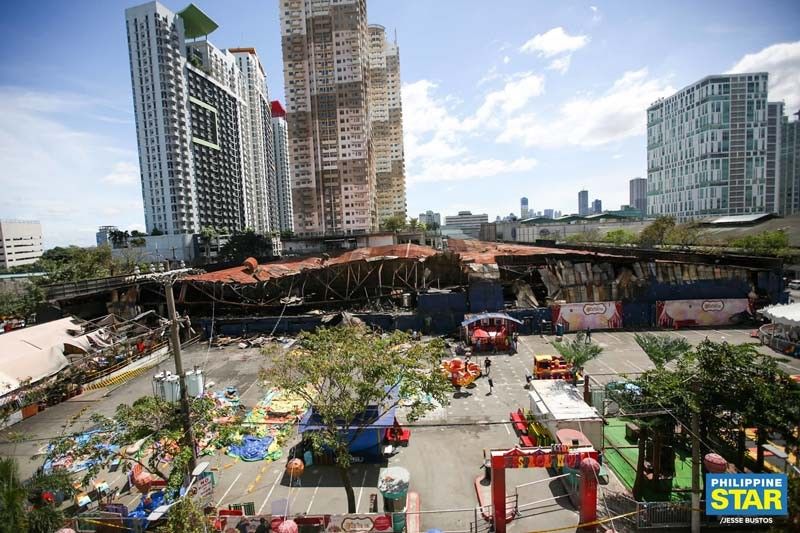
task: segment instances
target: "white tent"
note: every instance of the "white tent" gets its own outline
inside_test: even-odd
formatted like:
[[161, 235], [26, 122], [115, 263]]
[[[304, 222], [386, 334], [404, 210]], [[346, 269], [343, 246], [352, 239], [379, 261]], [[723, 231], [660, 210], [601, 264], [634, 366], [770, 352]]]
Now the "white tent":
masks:
[[764, 308], [758, 311], [764, 316], [770, 319], [773, 323], [783, 325], [796, 327], [800, 326], [800, 303], [793, 303], [791, 304], [775, 305]]
[[69, 364], [64, 354], [66, 344], [71, 344], [76, 348], [86, 350], [89, 346], [86, 340], [71, 333], [80, 333], [82, 329], [79, 322], [72, 318], [62, 319], [13, 331], [0, 335], [0, 396], [13, 392], [25, 381], [29, 379], [33, 384], [57, 373]]

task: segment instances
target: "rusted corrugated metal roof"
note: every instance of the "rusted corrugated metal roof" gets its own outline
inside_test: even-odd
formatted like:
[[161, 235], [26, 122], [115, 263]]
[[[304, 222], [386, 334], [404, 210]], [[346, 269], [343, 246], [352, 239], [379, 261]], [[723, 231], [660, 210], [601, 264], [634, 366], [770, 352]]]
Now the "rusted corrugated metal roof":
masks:
[[490, 264], [497, 263], [497, 257], [508, 256], [561, 255], [583, 255], [612, 257], [607, 254], [600, 254], [589, 251], [512, 244], [488, 242], [484, 241], [448, 239], [448, 249], [453, 252], [458, 253], [464, 261], [480, 264]]
[[243, 265], [214, 272], [184, 277], [183, 279], [188, 281], [250, 284], [296, 274], [309, 269], [314, 270], [336, 265], [346, 264], [350, 262], [400, 258], [413, 259], [423, 259], [438, 253], [434, 248], [410, 244], [392, 245], [354, 249], [329, 258], [319, 257], [289, 258], [265, 264], [260, 265], [251, 273], [249, 268]]

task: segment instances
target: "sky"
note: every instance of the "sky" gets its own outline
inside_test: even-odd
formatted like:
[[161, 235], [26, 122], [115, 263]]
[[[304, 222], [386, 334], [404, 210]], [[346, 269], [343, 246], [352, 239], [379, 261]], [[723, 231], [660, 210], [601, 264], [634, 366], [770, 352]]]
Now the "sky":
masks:
[[[464, 210], [496, 216], [519, 212], [519, 197], [526, 196], [533, 211], [551, 208], [568, 213], [577, 211], [577, 192], [584, 187], [609, 210], [628, 203], [628, 179], [646, 175], [645, 110], [649, 104], [705, 76], [734, 71], [769, 71], [771, 100], [785, 100], [789, 109], [800, 110], [800, 1], [585, 1], [368, 0], [368, 22], [384, 25], [400, 46], [408, 211], [411, 217], [430, 209], [445, 215]], [[70, 244], [91, 245], [98, 225], [144, 230], [144, 223], [123, 9], [136, 3], [111, 0], [40, 0], [36, 2], [5, 1], [0, 6], [0, 218], [41, 219], [46, 246]], [[284, 99], [278, 0], [195, 0], [221, 26], [209, 38], [217, 47], [255, 46], [266, 70], [271, 98]], [[186, 2], [166, 0], [162, 3], [177, 12]]]

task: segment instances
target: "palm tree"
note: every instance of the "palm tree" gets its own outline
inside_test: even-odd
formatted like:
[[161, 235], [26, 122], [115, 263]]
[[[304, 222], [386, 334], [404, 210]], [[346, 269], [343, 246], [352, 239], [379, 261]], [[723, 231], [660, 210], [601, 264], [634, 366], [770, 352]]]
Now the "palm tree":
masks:
[[554, 342], [553, 345], [567, 363], [571, 364], [572, 380], [572, 384], [576, 387], [578, 373], [588, 361], [598, 356], [604, 350], [599, 345], [586, 342], [586, 337], [585, 333], [581, 331], [576, 336], [574, 340], [566, 340], [559, 342]]
[[201, 228], [200, 235], [204, 241], [205, 245], [205, 259], [207, 263], [210, 261], [210, 248], [212, 239], [217, 238], [218, 234], [216, 228], [210, 226], [206, 226]]
[[635, 334], [636, 341], [654, 365], [658, 368], [663, 368], [666, 364], [691, 350], [691, 344], [684, 338], [671, 337], [666, 335], [656, 335], [649, 333], [644, 334]]
[[20, 478], [16, 460], [12, 458], [0, 458], [0, 522], [7, 531], [25, 531], [27, 526], [26, 522], [26, 502], [28, 493]]

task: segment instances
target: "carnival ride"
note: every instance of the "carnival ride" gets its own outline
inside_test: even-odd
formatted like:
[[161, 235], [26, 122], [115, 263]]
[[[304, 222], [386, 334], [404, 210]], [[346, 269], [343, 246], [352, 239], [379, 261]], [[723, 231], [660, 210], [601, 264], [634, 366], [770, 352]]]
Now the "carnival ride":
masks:
[[[534, 355], [533, 375], [534, 379], [572, 379], [571, 369], [571, 365], [565, 361], [563, 357], [559, 355]], [[579, 373], [577, 378], [580, 382], [582, 377]]]
[[441, 364], [442, 369], [455, 387], [467, 387], [477, 379], [481, 374], [481, 370], [479, 365], [473, 362], [465, 361], [460, 358], [454, 358], [452, 359], [443, 361]]

